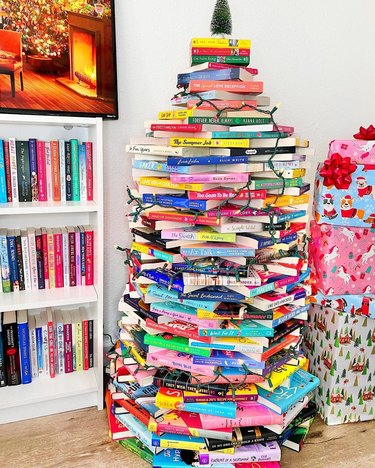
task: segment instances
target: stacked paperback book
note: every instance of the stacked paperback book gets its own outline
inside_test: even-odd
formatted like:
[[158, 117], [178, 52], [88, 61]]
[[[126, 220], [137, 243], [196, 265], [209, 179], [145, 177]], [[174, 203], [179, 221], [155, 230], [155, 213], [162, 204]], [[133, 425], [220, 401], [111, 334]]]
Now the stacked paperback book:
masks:
[[[131, 141], [126, 151], [133, 156], [133, 187], [128, 189], [130, 209], [129, 222], [134, 238], [126, 258], [129, 269], [129, 283], [119, 304], [124, 316], [119, 320], [120, 337], [108, 355], [110, 379], [107, 402], [112, 437], [150, 462], [153, 467], [197, 466], [244, 467], [250, 462], [257, 462], [260, 467], [278, 467], [281, 455], [280, 446], [285, 443], [299, 449], [298, 434], [305, 433], [317, 409], [310, 400], [319, 380], [306, 371], [308, 363], [300, 349], [302, 328], [307, 317], [309, 289], [305, 241], [309, 184], [304, 184], [305, 160], [311, 153], [307, 142], [295, 137], [293, 128], [277, 124], [274, 117], [277, 107], [269, 108], [269, 98], [263, 95], [263, 83], [257, 79], [257, 69], [214, 61], [213, 50], [235, 47], [226, 39], [193, 39], [192, 47], [211, 47], [207, 61], [177, 75], [178, 94], [171, 99], [177, 109], [160, 112], [157, 120], [145, 122], [145, 136]], [[250, 57], [250, 40], [238, 40], [240, 51], [247, 49]]]

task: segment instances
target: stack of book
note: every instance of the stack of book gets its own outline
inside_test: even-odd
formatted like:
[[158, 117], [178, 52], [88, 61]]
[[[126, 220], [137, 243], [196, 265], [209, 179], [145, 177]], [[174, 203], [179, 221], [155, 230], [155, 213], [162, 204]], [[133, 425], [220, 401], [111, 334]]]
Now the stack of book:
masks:
[[57, 375], [86, 370], [94, 366], [94, 339], [93, 320], [88, 318], [88, 312], [81, 306], [78, 310], [64, 310], [47, 308], [39, 311], [35, 310], [31, 315], [27, 310], [9, 311], [0, 314], [0, 387], [31, 383], [35, 379], [43, 377], [55, 378]]
[[109, 356], [111, 380], [107, 399], [112, 408], [109, 417], [118, 419], [143, 445], [134, 450], [135, 441], [121, 443], [150, 461], [154, 467], [215, 465], [228, 467], [256, 461], [262, 466], [279, 466], [280, 446], [294, 434], [299, 426], [314, 416], [316, 408], [309, 400], [320, 381], [306, 371], [307, 361], [300, 349], [302, 328], [307, 317], [309, 289], [305, 242], [309, 185], [303, 182], [308, 143], [296, 137], [291, 127], [278, 125], [274, 119], [276, 108], [268, 109], [269, 99], [262, 95], [263, 83], [254, 79], [254, 69], [234, 67], [218, 70], [212, 62], [178, 74], [177, 81], [181, 92], [171, 100], [173, 104], [186, 107], [180, 110], [160, 112], [158, 120], [145, 122], [146, 136], [132, 140], [126, 151], [133, 156], [133, 177], [135, 185], [128, 193], [132, 207], [128, 218], [134, 239], [125, 259], [130, 269], [129, 283], [120, 304], [120, 310], [125, 314], [119, 322], [120, 336]]

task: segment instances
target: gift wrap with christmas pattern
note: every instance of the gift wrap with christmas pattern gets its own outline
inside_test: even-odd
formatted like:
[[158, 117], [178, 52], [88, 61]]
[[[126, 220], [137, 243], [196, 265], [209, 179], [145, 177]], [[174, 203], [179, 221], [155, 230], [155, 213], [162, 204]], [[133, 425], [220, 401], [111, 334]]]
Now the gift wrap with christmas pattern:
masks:
[[326, 424], [332, 425], [370, 420], [374, 419], [375, 363], [375, 321], [365, 317], [357, 316], [353, 317], [347, 314], [325, 307], [316, 304], [312, 304], [309, 311], [309, 326], [305, 334], [304, 348], [307, 356], [310, 360], [310, 371], [320, 379], [320, 385], [315, 391], [315, 398], [320, 413]]
[[375, 295], [371, 294], [361, 295], [343, 295], [331, 296], [323, 295], [319, 290], [316, 293], [310, 297], [310, 302], [318, 304], [335, 310], [341, 312], [350, 313], [351, 316], [359, 315], [375, 319]]
[[375, 227], [375, 166], [360, 165], [355, 163], [346, 162], [346, 176], [340, 176], [340, 165], [342, 161], [338, 156], [333, 159], [330, 159], [318, 165], [315, 183], [315, 190], [313, 210], [315, 220], [320, 223], [326, 223], [334, 225], [353, 227]]
[[326, 224], [319, 224], [312, 221], [310, 227], [311, 241], [309, 245], [309, 257], [313, 290], [319, 290], [325, 295], [361, 295], [375, 293], [375, 229], [334, 226]]
[[354, 139], [350, 140], [334, 140], [330, 142], [328, 157], [330, 157], [335, 154], [340, 154], [344, 158], [349, 157], [352, 161], [362, 165], [375, 165], [375, 140], [367, 140]]

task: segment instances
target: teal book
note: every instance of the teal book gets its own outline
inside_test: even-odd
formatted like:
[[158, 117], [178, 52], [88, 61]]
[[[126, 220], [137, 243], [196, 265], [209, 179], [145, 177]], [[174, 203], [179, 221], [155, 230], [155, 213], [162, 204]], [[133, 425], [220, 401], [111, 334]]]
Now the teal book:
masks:
[[181, 403], [179, 410], [184, 411], [206, 415], [221, 416], [219, 417], [231, 418], [236, 419], [237, 406], [236, 402], [228, 401], [226, 402], [203, 402], [201, 403], [197, 402], [185, 403]]
[[80, 176], [79, 153], [79, 149], [78, 140], [74, 139], [70, 140], [71, 146], [71, 166], [72, 188], [72, 201], [80, 201]]

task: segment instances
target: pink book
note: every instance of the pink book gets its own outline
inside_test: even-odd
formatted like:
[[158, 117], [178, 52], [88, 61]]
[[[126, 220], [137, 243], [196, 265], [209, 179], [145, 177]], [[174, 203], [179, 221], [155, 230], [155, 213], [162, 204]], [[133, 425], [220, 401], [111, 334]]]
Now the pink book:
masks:
[[38, 180], [38, 194], [39, 192], [38, 199], [40, 201], [47, 201], [47, 184], [46, 173], [45, 150], [45, 142], [43, 141], [37, 140], [37, 145], [36, 149], [37, 153], [37, 158]]
[[248, 426], [262, 426], [267, 425], [282, 424], [284, 419], [283, 416], [278, 414], [266, 407], [256, 402], [250, 402], [239, 402], [237, 406], [237, 418], [226, 418], [210, 415], [206, 415], [202, 421], [203, 428], [207, 429], [214, 428], [245, 427]]
[[[241, 108], [241, 111], [248, 111], [255, 110], [254, 107], [257, 107], [257, 100], [214, 100], [215, 108], [212, 103], [208, 101], [200, 103], [199, 108], [201, 110], [216, 110], [215, 107], [216, 107], [220, 110], [228, 107], [237, 109]], [[187, 108], [191, 109], [195, 106], [200, 102], [198, 99], [189, 99], [187, 103]]]
[[273, 461], [275, 462], [263, 462], [237, 463], [233, 464], [233, 468], [280, 468], [281, 466], [279, 462]]
[[[202, 319], [198, 319], [196, 315], [181, 312], [162, 308], [158, 305], [156, 305], [156, 309], [154, 310], [151, 305], [151, 311], [157, 314], [167, 316], [177, 320], [181, 320], [185, 322], [201, 326], [203, 328], [215, 328], [218, 324], [217, 320]], [[147, 319], [151, 322], [153, 320]]]
[[76, 278], [76, 283], [77, 287], [82, 285], [82, 281], [81, 260], [81, 248], [80, 235], [80, 231], [78, 227], [74, 227], [75, 233], [75, 258]]
[[203, 365], [193, 364], [193, 357], [192, 355], [171, 350], [163, 350], [152, 353], [147, 353], [147, 362], [149, 365], [164, 366], [170, 367], [181, 370], [190, 372], [194, 374], [197, 374], [209, 376], [212, 381], [214, 366], [207, 366]]
[[248, 173], [224, 173], [202, 174], [181, 174], [171, 173], [170, 178], [171, 183], [206, 183], [210, 184], [231, 183], [245, 183], [248, 181], [249, 177]]
[[254, 94], [258, 94], [263, 92], [263, 82], [251, 81], [244, 82], [240, 81], [235, 81], [229, 80], [225, 81], [203, 80], [191, 80], [189, 84], [188, 92], [199, 92], [204, 91], [219, 90], [236, 93], [243, 94], [253, 93]]
[[52, 309], [47, 308], [47, 319], [48, 341], [48, 345], [49, 365], [49, 369], [50, 377], [53, 378], [56, 376], [56, 361], [55, 350], [54, 327], [54, 319], [52, 313]]
[[202, 131], [203, 125], [201, 124], [151, 124], [151, 129], [152, 131], [183, 132], [191, 132], [193, 133]]
[[41, 228], [42, 238], [42, 242], [43, 262], [44, 273], [45, 285], [45, 289], [49, 289], [49, 279], [48, 258], [48, 243], [47, 232], [45, 228]]
[[49, 201], [53, 200], [53, 187], [52, 166], [52, 155], [51, 144], [50, 142], [46, 142], [44, 143], [45, 147], [45, 154], [46, 176], [47, 199]]
[[94, 232], [91, 226], [85, 226], [85, 241], [86, 263], [86, 286], [93, 285], [94, 283]]
[[54, 250], [55, 272], [55, 287], [58, 288], [64, 287], [63, 268], [62, 235], [61, 229], [53, 229], [54, 246]]
[[73, 372], [73, 362], [72, 339], [72, 328], [71, 319], [69, 311], [65, 311], [64, 314], [64, 369], [65, 373], [69, 373]]
[[295, 129], [291, 126], [281, 125], [277, 124], [277, 128], [276, 125], [274, 125], [273, 130], [274, 131], [280, 130], [278, 131], [289, 134], [293, 134]]
[[87, 189], [87, 201], [92, 201], [93, 199], [93, 159], [92, 142], [87, 142], [85, 143], [86, 149], [86, 167]]
[[[188, 191], [188, 198], [191, 200], [223, 200], [231, 197], [236, 194], [236, 197], [232, 200], [239, 199], [248, 199], [249, 194], [249, 190], [242, 190], [238, 192], [228, 189], [222, 189], [218, 188], [218, 189], [207, 190], [202, 192], [198, 192]], [[267, 191], [262, 189], [260, 190], [250, 190], [250, 197], [254, 199], [265, 199], [267, 195]]]
[[47, 246], [48, 260], [49, 282], [49, 288], [52, 288], [51, 289], [56, 287], [55, 264], [54, 242], [54, 238], [52, 229], [48, 228], [47, 231]]

